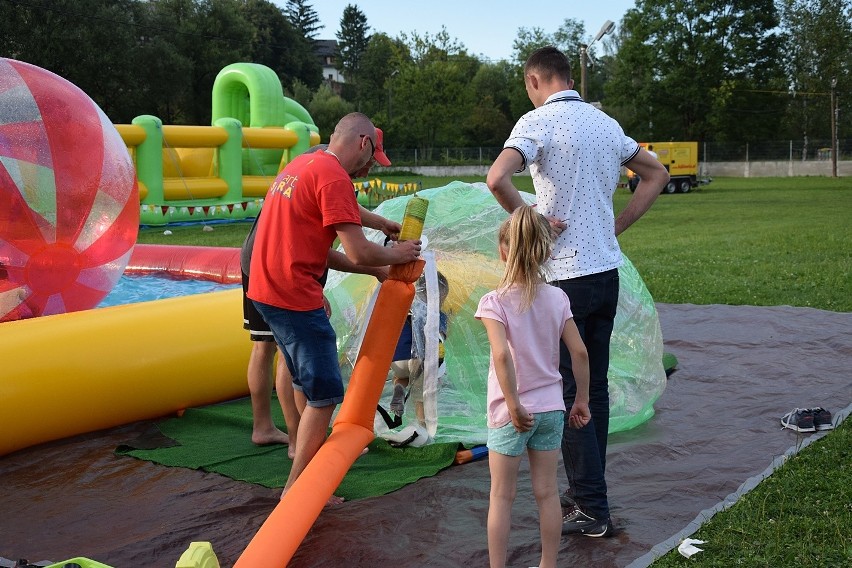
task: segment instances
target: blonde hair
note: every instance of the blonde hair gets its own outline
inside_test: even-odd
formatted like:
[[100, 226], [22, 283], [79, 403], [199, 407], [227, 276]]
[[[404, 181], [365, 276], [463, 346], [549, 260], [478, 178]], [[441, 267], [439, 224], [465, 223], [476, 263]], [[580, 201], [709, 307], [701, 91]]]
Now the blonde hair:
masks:
[[501, 224], [498, 234], [499, 246], [506, 251], [506, 267], [498, 288], [502, 295], [510, 285], [521, 287], [521, 302], [520, 311], [525, 311], [530, 307], [537, 294], [538, 286], [544, 283], [546, 276], [544, 266], [551, 254], [553, 242], [551, 235], [549, 222], [531, 206], [524, 205], [515, 210], [512, 215]]

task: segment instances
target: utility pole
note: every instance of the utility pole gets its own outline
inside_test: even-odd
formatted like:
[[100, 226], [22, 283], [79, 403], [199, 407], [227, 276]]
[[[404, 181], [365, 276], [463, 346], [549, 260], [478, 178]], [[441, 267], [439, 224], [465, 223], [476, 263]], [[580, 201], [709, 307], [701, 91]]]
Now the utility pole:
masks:
[[831, 151], [832, 167], [832, 177], [837, 177], [838, 144], [837, 131], [838, 107], [837, 109], [836, 88], [837, 81], [836, 77], [831, 80], [830, 104], [831, 108], [831, 141], [832, 147]]
[[387, 101], [388, 124], [385, 128], [389, 128], [392, 120], [392, 82], [394, 78], [398, 73], [398, 68], [392, 71], [387, 80], [388, 102]]

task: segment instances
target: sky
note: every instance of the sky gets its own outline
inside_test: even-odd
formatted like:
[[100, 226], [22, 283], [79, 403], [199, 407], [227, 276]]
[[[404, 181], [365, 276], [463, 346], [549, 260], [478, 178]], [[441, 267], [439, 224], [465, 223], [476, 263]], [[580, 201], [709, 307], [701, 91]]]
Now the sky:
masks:
[[[611, 20], [618, 25], [625, 12], [635, 5], [635, 0], [578, 1], [556, 0], [422, 0], [417, 1], [367, 0], [314, 0], [309, 2], [323, 26], [316, 39], [335, 39], [344, 8], [349, 4], [356, 5], [365, 15], [370, 28], [369, 33], [382, 32], [394, 38], [400, 33], [416, 31], [420, 35], [428, 33], [433, 37], [444, 26], [450, 36], [466, 47], [469, 53], [494, 60], [511, 59], [513, 43], [519, 28], [540, 28], [547, 34], [554, 33], [567, 17], [583, 22], [589, 39], [596, 35], [606, 20]], [[277, 5], [286, 6], [286, 0], [276, 0]]]

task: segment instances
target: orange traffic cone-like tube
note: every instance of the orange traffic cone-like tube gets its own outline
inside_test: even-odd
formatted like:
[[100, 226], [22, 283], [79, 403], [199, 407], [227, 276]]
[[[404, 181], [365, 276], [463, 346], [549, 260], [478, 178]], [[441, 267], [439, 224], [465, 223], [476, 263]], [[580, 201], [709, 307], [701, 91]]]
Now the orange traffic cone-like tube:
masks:
[[[407, 264], [393, 266], [386, 281], [381, 285], [373, 313], [368, 325], [343, 403], [333, 426], [332, 433], [266, 520], [235, 564], [235, 568], [285, 568], [307, 533], [361, 451], [374, 439], [373, 419], [398, 339], [414, 296], [413, 284], [423, 271], [424, 261], [418, 260]], [[400, 240], [420, 239], [428, 201], [415, 196], [410, 201], [406, 209]]]

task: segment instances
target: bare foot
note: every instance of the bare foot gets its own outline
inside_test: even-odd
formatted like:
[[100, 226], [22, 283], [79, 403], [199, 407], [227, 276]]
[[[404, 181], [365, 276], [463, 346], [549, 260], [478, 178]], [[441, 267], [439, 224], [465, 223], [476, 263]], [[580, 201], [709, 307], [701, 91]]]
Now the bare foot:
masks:
[[295, 439], [293, 439], [292, 443], [288, 445], [288, 458], [292, 460], [295, 458], [296, 451], [295, 450], [296, 443]]
[[368, 453], [369, 452], [369, 448], [367, 447], [365, 447], [361, 452], [359, 456], [360, 457]]
[[253, 431], [252, 436], [252, 442], [257, 445], [284, 444], [289, 444], [289, 438], [287, 434], [275, 428], [269, 431]]
[[344, 498], [334, 495], [332, 495], [328, 500], [325, 506], [326, 507], [331, 507], [341, 505], [345, 500]]

